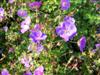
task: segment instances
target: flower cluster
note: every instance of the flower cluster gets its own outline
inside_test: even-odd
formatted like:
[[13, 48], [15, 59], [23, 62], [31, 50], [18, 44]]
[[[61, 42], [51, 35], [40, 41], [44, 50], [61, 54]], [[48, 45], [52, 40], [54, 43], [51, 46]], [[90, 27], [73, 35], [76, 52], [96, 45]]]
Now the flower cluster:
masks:
[[25, 20], [21, 22], [21, 31], [20, 29], [21, 33], [24, 33], [29, 30], [31, 22], [31, 20], [30, 15], [29, 17], [27, 11], [20, 9], [17, 11], [17, 15], [20, 17], [24, 18]]
[[[35, 75], [44, 75], [44, 67], [43, 66], [39, 66], [39, 67], [35, 69], [33, 74], [32, 74], [32, 72], [31, 71], [27, 71], [23, 73], [23, 75], [33, 75], [34, 74]], [[4, 69], [2, 70], [0, 75], [10, 75], [10, 74], [7, 69]]]
[[[39, 24], [36, 24], [32, 30], [30, 30], [30, 35], [29, 36], [32, 40], [32, 42], [36, 44], [35, 47], [35, 48], [38, 54], [39, 53], [44, 49], [42, 48], [44, 48], [42, 44], [41, 45], [41, 41], [46, 39], [47, 37], [48, 36], [44, 33], [42, 33], [41, 28]], [[25, 20], [21, 22], [21, 31], [20, 29], [21, 33], [24, 33], [30, 29], [31, 20], [30, 15], [29, 17], [27, 11], [20, 9], [17, 11], [17, 14], [18, 16], [23, 18]], [[27, 68], [31, 67], [31, 56], [30, 58], [25, 56], [22, 58], [21, 59], [21, 63]], [[41, 4], [41, 2], [31, 2], [33, 3], [29, 3], [29, 6], [31, 10], [38, 9], [40, 8]], [[44, 70], [43, 66], [38, 67], [34, 72], [34, 75], [43, 75], [44, 74], [43, 70]], [[28, 71], [24, 72], [24, 75], [32, 75], [32, 72]], [[30, 46], [29, 49], [31, 48]]]
[[44, 75], [44, 67], [43, 66], [39, 66], [39, 67], [35, 69], [34, 73], [32, 74], [32, 72], [28, 71], [24, 72], [24, 74], [23, 75]]
[[[29, 45], [28, 49], [32, 51], [32, 46], [34, 46], [34, 50], [36, 50], [37, 54], [40, 54], [44, 48], [45, 47], [41, 44], [45, 43], [42, 41], [45, 41], [47, 37], [47, 35], [43, 32], [42, 31], [41, 25], [40, 24], [42, 23], [37, 24], [39, 23], [36, 22], [35, 26], [33, 22], [33, 26], [34, 25], [33, 29], [30, 29], [31, 21], [32, 23], [31, 19], [32, 20], [30, 16], [29, 15], [32, 15], [30, 14], [28, 15], [28, 13], [26, 10], [20, 9], [19, 9], [16, 14], [19, 15], [16, 17], [20, 16], [23, 21], [21, 21], [20, 26], [21, 29], [20, 30], [21, 33], [23, 34], [29, 30], [30, 31], [29, 36], [30, 40], [31, 38], [31, 43], [33, 43]], [[55, 29], [56, 34], [66, 42], [69, 42], [70, 40], [74, 40], [73, 39], [77, 34], [77, 28], [75, 23], [75, 19], [71, 16], [65, 16], [63, 20]], [[20, 61], [21, 64], [24, 65], [25, 69], [29, 69], [24, 71], [26, 72], [23, 73], [23, 75], [44, 75], [44, 68], [43, 66], [39, 66], [33, 71], [31, 71], [31, 66], [33, 67], [33, 65], [32, 56], [28, 57], [29, 56], [23, 56]], [[87, 37], [83, 36], [77, 41], [77, 44], [80, 50], [80, 52], [84, 52], [86, 45], [86, 38]], [[28, 5], [30, 9], [31, 10], [37, 10], [41, 7], [42, 3], [41, 1], [34, 1], [36, 2], [32, 2], [28, 4]], [[60, 7], [61, 5], [61, 10], [67, 10], [69, 9], [71, 4], [70, 5], [70, 0], [60, 0], [61, 4]], [[0, 23], [3, 20], [4, 16], [7, 16], [3, 13], [5, 13], [5, 11], [1, 6], [0, 11]], [[9, 71], [6, 69], [2, 69], [0, 73], [0, 75], [10, 75]], [[34, 11], [36, 15], [38, 16], [34, 18], [38, 18], [40, 17], [37, 15], [41, 15], [43, 13], [46, 13], [41, 11], [42, 13], [38, 14], [40, 13], [38, 11]], [[8, 53], [10, 53], [8, 54], [13, 53], [14, 50], [16, 50], [10, 47]], [[99, 43], [95, 45], [96, 47], [97, 48], [93, 50], [95, 51], [96, 49], [100, 49], [100, 43]], [[3, 27], [3, 28], [6, 33], [8, 31], [8, 27], [6, 26]], [[9, 0], [9, 1], [8, 5], [10, 2], [10, 4], [14, 4], [12, 3], [16, 0]], [[90, 0], [93, 1], [97, 1], [95, 0]], [[35, 69], [33, 68], [32, 68], [32, 70]], [[29, 11], [32, 12], [33, 12], [33, 11]], [[34, 43], [35, 45], [32, 44]], [[45, 16], [44, 14], [43, 16]]]
[[29, 36], [32, 40], [33, 42], [37, 44], [37, 49], [36, 47], [37, 53], [39, 53], [43, 50], [43, 46], [41, 45], [41, 41], [46, 39], [47, 37], [47, 35], [41, 31], [41, 28], [39, 24], [36, 24], [32, 30], [31, 31], [31, 32]]

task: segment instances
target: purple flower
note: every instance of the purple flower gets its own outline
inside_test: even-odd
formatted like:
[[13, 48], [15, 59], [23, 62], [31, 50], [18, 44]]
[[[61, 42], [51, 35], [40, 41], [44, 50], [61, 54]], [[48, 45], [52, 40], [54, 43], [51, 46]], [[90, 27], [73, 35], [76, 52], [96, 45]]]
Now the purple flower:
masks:
[[3, 29], [6, 33], [8, 30], [8, 26], [4, 26]]
[[14, 52], [14, 48], [10, 47], [8, 53], [10, 53]]
[[26, 17], [27, 15], [27, 11], [20, 9], [17, 11], [17, 15], [21, 17]]
[[16, 0], [9, 0], [8, 2], [11, 4]]
[[4, 9], [2, 8], [0, 8], [0, 20], [1, 22], [4, 17]]
[[99, 0], [90, 0], [90, 2], [94, 3], [99, 2]]
[[43, 3], [37, 1], [35, 2], [29, 3], [29, 6], [31, 10], [38, 9], [39, 9], [42, 4]]
[[28, 68], [29, 66], [30, 68], [30, 64], [31, 60], [29, 57], [24, 56], [21, 60], [21, 62], [24, 66]]
[[100, 43], [99, 43], [95, 45], [97, 47], [95, 48], [100, 48]]
[[75, 23], [75, 19], [69, 16], [65, 16], [64, 21], [69, 23], [74, 24]]
[[41, 30], [41, 26], [38, 24], [37, 24], [34, 26], [34, 30], [38, 30], [36, 31]]
[[21, 33], [25, 33], [28, 29], [29, 31], [30, 26], [29, 28], [31, 22], [31, 18], [29, 16], [25, 18], [25, 20], [21, 22]]
[[68, 10], [70, 7], [70, 0], [61, 0], [61, 9], [64, 10]]
[[82, 53], [86, 45], [86, 38], [87, 37], [83, 36], [78, 40], [77, 44], [78, 43], [79, 48]]
[[44, 75], [44, 67], [43, 66], [39, 66], [36, 70], [35, 68], [34, 75]]
[[29, 71], [27, 71], [22, 75], [31, 75], [33, 74]]
[[96, 49], [93, 49], [92, 52], [95, 53], [96, 53]]
[[1, 72], [1, 75], [10, 75], [7, 69], [3, 69]]
[[0, 8], [0, 16], [4, 16], [4, 9], [2, 8]]
[[77, 29], [75, 25], [73, 20], [75, 19], [71, 17], [68, 17], [70, 18], [66, 18], [61, 24], [60, 22], [60, 25], [56, 27], [56, 31], [57, 35], [58, 35], [66, 41], [66, 42], [73, 38], [76, 34], [77, 33]]
[[[40, 41], [45, 40], [47, 38], [47, 35], [44, 33], [41, 32], [41, 30], [38, 29], [37, 27], [38, 27], [38, 24], [37, 24], [34, 26], [34, 29], [31, 31], [30, 36], [29, 36], [32, 40], [34, 43], [40, 43]], [[36, 29], [37, 28], [37, 29]]]
[[39, 53], [44, 49], [43, 45], [39, 44], [37, 44], [37, 53], [41, 54]]

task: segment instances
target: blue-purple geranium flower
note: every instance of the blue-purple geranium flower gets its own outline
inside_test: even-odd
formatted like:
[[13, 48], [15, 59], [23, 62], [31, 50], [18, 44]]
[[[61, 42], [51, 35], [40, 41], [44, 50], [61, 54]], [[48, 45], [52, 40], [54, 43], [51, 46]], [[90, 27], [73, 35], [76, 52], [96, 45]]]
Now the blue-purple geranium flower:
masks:
[[28, 71], [26, 71], [26, 73], [25, 71], [23, 75], [32, 75], [32, 72]]
[[17, 15], [21, 17], [26, 17], [28, 15], [26, 10], [19, 9], [17, 12]]
[[42, 2], [34, 1], [36, 2], [29, 3], [29, 6], [31, 10], [38, 9], [39, 9], [42, 4]]
[[95, 44], [95, 46], [96, 48], [91, 51], [95, 53], [99, 48], [100, 50], [100, 43], [99, 43]]
[[76, 35], [77, 31], [77, 29], [75, 25], [75, 21], [74, 18], [67, 16], [64, 18], [64, 21], [60, 23], [60, 25], [56, 27], [56, 31], [57, 35], [58, 35], [66, 41], [66, 42], [70, 40]]
[[3, 29], [6, 33], [8, 30], [8, 26], [4, 26]]
[[1, 75], [10, 75], [7, 69], [3, 69], [1, 72]]
[[94, 3], [99, 2], [99, 0], [90, 0], [90, 2]]
[[96, 53], [96, 49], [93, 49], [92, 52], [95, 53]]
[[61, 9], [64, 10], [68, 10], [70, 7], [70, 0], [61, 0]]
[[4, 10], [1, 6], [0, 11], [0, 16], [4, 16]]
[[40, 43], [40, 41], [45, 40], [47, 37], [47, 35], [40, 30], [40, 28], [39, 24], [37, 24], [33, 27], [35, 28], [31, 31], [29, 38], [30, 37], [34, 43]]
[[4, 10], [1, 6], [0, 11], [0, 20], [1, 22], [4, 17]]
[[31, 58], [30, 58], [26, 56], [25, 56], [21, 59], [21, 62], [26, 68], [30, 67]]
[[24, 33], [29, 30], [31, 22], [31, 18], [29, 16], [27, 17], [26, 17], [24, 21], [21, 22], [21, 33]]
[[99, 43], [95, 45], [97, 47], [95, 48], [100, 48], [100, 43]]
[[38, 43], [32, 43], [28, 46], [28, 50], [31, 51], [35, 51], [36, 49], [36, 53], [39, 54], [41, 53], [44, 48], [44, 46], [42, 44]]
[[39, 66], [39, 67], [35, 69], [34, 74], [35, 75], [44, 75], [44, 67], [43, 66]]
[[36, 49], [38, 54], [40, 54], [40, 53], [44, 48], [42, 44], [37, 44], [37, 48]]
[[71, 24], [75, 24], [75, 19], [69, 16], [65, 16], [64, 21]]
[[11, 4], [15, 2], [15, 0], [9, 0], [8, 2]]
[[79, 48], [81, 52], [83, 52], [86, 45], [86, 38], [87, 37], [83, 36], [78, 40], [77, 44], [78, 43]]

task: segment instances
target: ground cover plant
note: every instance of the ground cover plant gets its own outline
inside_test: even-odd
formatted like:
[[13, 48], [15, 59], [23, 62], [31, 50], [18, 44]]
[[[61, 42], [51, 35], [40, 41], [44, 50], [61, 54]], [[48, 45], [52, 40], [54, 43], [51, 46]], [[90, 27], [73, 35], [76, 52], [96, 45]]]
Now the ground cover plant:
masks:
[[0, 75], [100, 75], [100, 1], [98, 0], [0, 0]]

